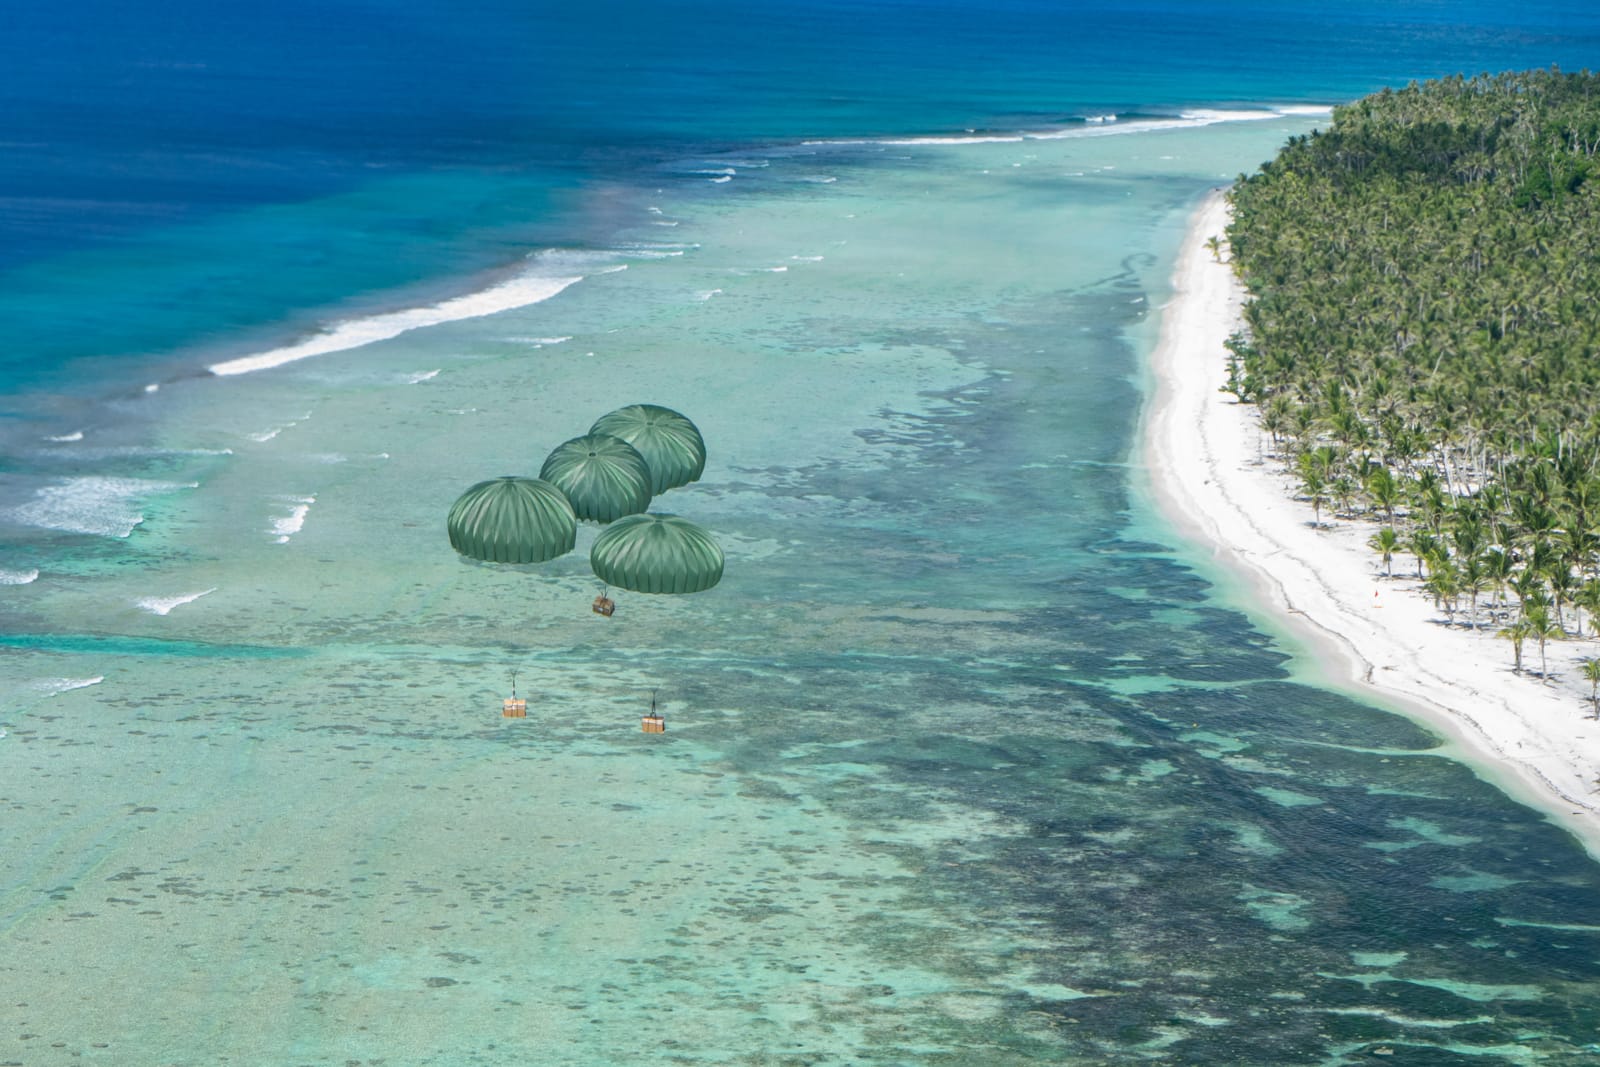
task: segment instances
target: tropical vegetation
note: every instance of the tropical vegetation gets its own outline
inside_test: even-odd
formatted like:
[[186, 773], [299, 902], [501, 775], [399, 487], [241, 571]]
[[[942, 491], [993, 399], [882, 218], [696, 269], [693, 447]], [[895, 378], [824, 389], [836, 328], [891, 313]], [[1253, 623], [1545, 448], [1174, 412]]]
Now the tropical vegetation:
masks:
[[1325, 512], [1381, 523], [1371, 542], [1387, 569], [1396, 553], [1414, 557], [1416, 573], [1452, 625], [1489, 626], [1511, 642], [1520, 673], [1525, 641], [1537, 646], [1543, 676], [1547, 643], [1600, 625], [1600, 307], [1600, 75], [1551, 70], [1442, 79], [1381, 92], [1335, 110], [1329, 128], [1293, 139], [1255, 174], [1240, 177], [1229, 193], [1234, 218], [1226, 234], [1233, 267], [1249, 292], [1242, 330], [1230, 339], [1229, 391], [1258, 408], [1262, 430], [1294, 475], [1320, 526]]

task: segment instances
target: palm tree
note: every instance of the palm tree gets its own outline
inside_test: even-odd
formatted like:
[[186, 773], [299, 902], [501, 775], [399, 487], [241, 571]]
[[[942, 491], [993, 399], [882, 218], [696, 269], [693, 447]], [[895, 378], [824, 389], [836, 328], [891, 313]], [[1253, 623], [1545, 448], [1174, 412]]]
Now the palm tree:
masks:
[[1314, 527], [1321, 527], [1320, 512], [1328, 501], [1328, 489], [1326, 480], [1320, 469], [1310, 464], [1304, 466], [1301, 474], [1302, 486], [1314, 509]]
[[1204, 242], [1205, 246], [1213, 255], [1215, 261], [1220, 263], [1220, 253], [1221, 243], [1219, 237], [1213, 235]]
[[1522, 657], [1524, 642], [1531, 633], [1532, 629], [1530, 623], [1525, 617], [1520, 616], [1497, 632], [1497, 636], [1511, 641], [1514, 652], [1514, 674], [1522, 674]]
[[1524, 614], [1530, 605], [1548, 606], [1548, 598], [1544, 591], [1543, 576], [1536, 570], [1531, 567], [1525, 567], [1512, 576], [1510, 583], [1518, 598], [1521, 609]]
[[1420, 580], [1424, 575], [1423, 565], [1425, 560], [1433, 557], [1442, 548], [1439, 540], [1429, 531], [1420, 528], [1412, 530], [1406, 544], [1406, 548], [1415, 556], [1417, 563], [1417, 576]]
[[1474, 631], [1478, 628], [1477, 611], [1479, 596], [1492, 579], [1484, 555], [1470, 555], [1461, 559], [1459, 566], [1459, 581], [1461, 589], [1469, 594], [1470, 600], [1469, 620]]
[[1589, 658], [1582, 661], [1584, 677], [1591, 682], [1591, 702], [1595, 718], [1600, 720], [1600, 659]]
[[[1592, 627], [1600, 634], [1600, 580], [1590, 579], [1582, 584], [1575, 596], [1573, 602], [1577, 608], [1589, 613]], [[1578, 623], [1578, 636], [1582, 637], [1582, 621], [1580, 616]]]
[[1579, 580], [1563, 561], [1552, 563], [1544, 573], [1545, 581], [1552, 595], [1556, 622], [1563, 625], [1562, 605], [1571, 601], [1580, 588]]
[[1489, 582], [1494, 587], [1496, 603], [1504, 603], [1505, 589], [1512, 576], [1513, 562], [1511, 556], [1503, 547], [1496, 545], [1486, 550], [1482, 557]]
[[1333, 478], [1329, 487], [1338, 513], [1349, 515], [1357, 492], [1357, 486], [1354, 480], [1347, 475], [1341, 474]]
[[1530, 627], [1529, 635], [1535, 638], [1539, 644], [1541, 663], [1541, 678], [1548, 681], [1548, 673], [1546, 657], [1546, 645], [1548, 640], [1564, 638], [1565, 634], [1559, 623], [1553, 618], [1545, 604], [1533, 603], [1525, 615]]
[[1394, 508], [1401, 498], [1400, 486], [1389, 469], [1384, 466], [1378, 466], [1366, 477], [1365, 486], [1369, 498], [1374, 506], [1383, 510], [1387, 522], [1392, 524], [1394, 520]]
[[1436, 606], [1442, 606], [1448, 617], [1447, 625], [1453, 625], [1458, 597], [1462, 587], [1460, 574], [1456, 565], [1446, 557], [1439, 557], [1432, 565], [1425, 586], [1434, 597]]
[[1443, 519], [1448, 509], [1448, 503], [1445, 491], [1440, 486], [1432, 468], [1423, 468], [1413, 485], [1412, 500], [1415, 511], [1429, 531], [1437, 535], [1441, 532]]
[[1368, 541], [1369, 546], [1381, 554], [1385, 576], [1392, 576], [1391, 565], [1393, 554], [1400, 548], [1400, 538], [1392, 526], [1386, 526], [1379, 529]]

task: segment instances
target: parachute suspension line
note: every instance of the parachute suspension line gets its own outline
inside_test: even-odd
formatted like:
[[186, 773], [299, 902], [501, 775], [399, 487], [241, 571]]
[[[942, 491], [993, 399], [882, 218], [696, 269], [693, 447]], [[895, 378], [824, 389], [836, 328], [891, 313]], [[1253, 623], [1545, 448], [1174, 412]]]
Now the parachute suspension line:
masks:
[[510, 718], [525, 718], [527, 713], [527, 700], [517, 697], [516, 688], [516, 670], [511, 670], [511, 696], [502, 701], [502, 709], [503, 717]]

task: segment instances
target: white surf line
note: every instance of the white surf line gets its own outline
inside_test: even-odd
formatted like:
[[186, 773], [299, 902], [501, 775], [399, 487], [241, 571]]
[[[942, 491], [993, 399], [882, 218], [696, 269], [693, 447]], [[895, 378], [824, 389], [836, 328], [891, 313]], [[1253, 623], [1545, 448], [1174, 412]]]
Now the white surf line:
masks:
[[499, 339], [508, 343], [525, 343], [537, 348], [563, 343], [573, 338], [570, 336], [550, 337], [510, 336]]
[[302, 497], [288, 498], [292, 505], [289, 515], [274, 518], [271, 532], [276, 543], [285, 544], [302, 529], [311, 506], [316, 500], [315, 495]]
[[198, 488], [199, 483], [168, 483], [141, 479], [85, 476], [41, 488], [29, 502], [9, 510], [12, 518], [27, 525], [69, 532], [124, 538], [146, 520], [138, 501], [179, 490]]
[[33, 582], [39, 577], [39, 572], [36, 568], [24, 571], [0, 570], [0, 585], [25, 585]]
[[33, 682], [30, 688], [46, 697], [99, 684], [104, 681], [104, 676], [96, 676], [91, 678], [82, 679], [66, 678], [58, 678], [40, 679]]
[[341, 323], [322, 333], [295, 344], [211, 365], [210, 372], [224, 376], [243, 374], [273, 368], [310, 357], [357, 348], [416, 329], [464, 319], [487, 316], [547, 300], [583, 279], [583, 274], [563, 277], [525, 276], [513, 279], [485, 290], [422, 307], [406, 309]]
[[1144, 119], [1122, 122], [1114, 116], [1096, 116], [1085, 119], [1083, 123], [1058, 129], [1015, 132], [931, 134], [911, 137], [813, 140], [801, 142], [806, 147], [854, 146], [952, 146], [1019, 143], [1032, 140], [1056, 140], [1126, 134], [1157, 130], [1193, 128], [1228, 122], [1257, 121], [1287, 117], [1331, 114], [1332, 107], [1319, 105], [1266, 105], [1261, 108], [1248, 110], [1196, 109], [1181, 112], [1177, 117]]
[[216, 586], [199, 592], [172, 597], [146, 597], [138, 599], [136, 603], [140, 608], [153, 614], [161, 616], [166, 616], [176, 607], [189, 603], [216, 591]]
[[312, 413], [308, 411], [307, 413], [297, 418], [289, 420], [283, 425], [259, 432], [246, 434], [247, 438], [257, 443], [265, 443], [274, 439], [284, 431], [312, 418]]

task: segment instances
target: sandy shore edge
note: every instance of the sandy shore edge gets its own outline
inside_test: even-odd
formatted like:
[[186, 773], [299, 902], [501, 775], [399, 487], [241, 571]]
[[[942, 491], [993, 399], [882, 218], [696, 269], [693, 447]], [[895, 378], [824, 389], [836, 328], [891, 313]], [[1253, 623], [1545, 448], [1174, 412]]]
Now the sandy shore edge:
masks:
[[[1428, 724], [1477, 772], [1520, 800], [1546, 811], [1600, 859], [1600, 723], [1590, 717], [1589, 686], [1577, 661], [1600, 653], [1595, 641], [1551, 642], [1547, 654], [1553, 682], [1513, 674], [1511, 646], [1487, 629], [1451, 628], [1418, 583], [1410, 556], [1395, 557], [1393, 578], [1384, 577], [1380, 558], [1366, 543], [1376, 525], [1324, 518], [1324, 528], [1314, 528], [1311, 505], [1293, 498], [1294, 487], [1258, 429], [1256, 409], [1220, 391], [1227, 377], [1223, 342], [1238, 325], [1244, 293], [1225, 259], [1219, 262], [1204, 242], [1224, 235], [1229, 210], [1222, 190], [1211, 193], [1191, 218], [1176, 265], [1152, 363], [1155, 391], [1146, 407], [1140, 464], [1157, 508], [1184, 533], [1211, 549], [1216, 562], [1242, 576], [1293, 631], [1305, 640], [1331, 683]], [[1524, 662], [1538, 669], [1538, 647], [1530, 641]]]

